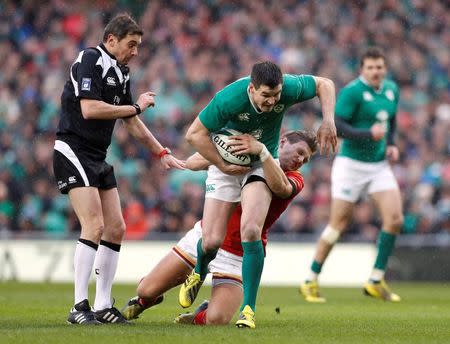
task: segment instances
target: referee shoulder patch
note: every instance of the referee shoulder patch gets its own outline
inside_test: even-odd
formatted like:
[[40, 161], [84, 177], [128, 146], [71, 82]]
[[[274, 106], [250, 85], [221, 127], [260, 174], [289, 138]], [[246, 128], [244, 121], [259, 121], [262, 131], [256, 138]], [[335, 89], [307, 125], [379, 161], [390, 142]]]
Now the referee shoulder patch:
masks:
[[91, 78], [82, 78], [81, 89], [83, 91], [90, 91], [91, 89]]

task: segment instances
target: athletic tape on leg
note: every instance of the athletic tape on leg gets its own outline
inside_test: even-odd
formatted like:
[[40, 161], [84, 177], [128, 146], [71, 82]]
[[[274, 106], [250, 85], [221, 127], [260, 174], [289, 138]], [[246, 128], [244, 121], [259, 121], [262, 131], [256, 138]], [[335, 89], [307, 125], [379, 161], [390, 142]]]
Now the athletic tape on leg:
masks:
[[340, 236], [340, 232], [337, 230], [328, 225], [324, 230], [321, 235], [321, 238], [329, 244], [335, 244], [338, 240]]

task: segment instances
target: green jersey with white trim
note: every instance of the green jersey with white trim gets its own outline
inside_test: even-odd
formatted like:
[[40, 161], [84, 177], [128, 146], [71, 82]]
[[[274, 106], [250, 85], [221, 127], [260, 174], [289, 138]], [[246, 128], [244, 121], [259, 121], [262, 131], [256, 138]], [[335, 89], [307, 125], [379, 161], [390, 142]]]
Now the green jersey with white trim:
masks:
[[[391, 129], [389, 124], [391, 119], [396, 116], [399, 94], [398, 86], [392, 80], [384, 80], [380, 90], [376, 90], [364, 82], [362, 78], [358, 78], [346, 85], [339, 93], [336, 104], [335, 114], [355, 128], [365, 129], [369, 130], [373, 124], [380, 123], [386, 126], [387, 132]], [[387, 143], [386, 136], [382, 140], [376, 141], [372, 139], [343, 139], [340, 149], [339, 155], [366, 162], [376, 162], [384, 160], [386, 152]]]
[[283, 85], [280, 99], [271, 112], [258, 112], [251, 100], [248, 91], [250, 81], [250, 77], [244, 77], [230, 84], [217, 93], [207, 106], [200, 112], [199, 118], [203, 125], [211, 132], [215, 132], [222, 128], [230, 128], [241, 132], [250, 134], [265, 145], [274, 158], [278, 158], [278, 149], [282, 119], [284, 114], [289, 107], [297, 103], [305, 101], [316, 96], [316, 84], [314, 78], [309, 75], [299, 75], [283, 74]]

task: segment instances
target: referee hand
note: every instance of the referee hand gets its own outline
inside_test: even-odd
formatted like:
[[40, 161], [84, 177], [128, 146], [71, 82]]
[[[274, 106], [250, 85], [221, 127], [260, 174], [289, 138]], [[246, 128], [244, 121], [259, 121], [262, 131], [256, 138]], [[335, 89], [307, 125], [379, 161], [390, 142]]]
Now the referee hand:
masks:
[[163, 167], [166, 169], [174, 168], [182, 170], [186, 169], [186, 161], [177, 159], [173, 155], [169, 154], [165, 154], [160, 160]]
[[137, 101], [135, 102], [138, 104], [142, 111], [143, 111], [149, 107], [153, 106], [155, 105], [155, 101], [154, 96], [156, 96], [157, 95], [153, 92], [149, 91], [144, 93], [139, 96]]

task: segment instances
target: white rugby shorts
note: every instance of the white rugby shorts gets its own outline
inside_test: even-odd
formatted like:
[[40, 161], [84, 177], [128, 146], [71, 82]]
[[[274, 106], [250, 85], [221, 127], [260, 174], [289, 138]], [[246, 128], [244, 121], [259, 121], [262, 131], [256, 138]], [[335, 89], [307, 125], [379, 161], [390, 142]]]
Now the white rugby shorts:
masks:
[[206, 181], [206, 189], [205, 198], [211, 198], [229, 202], [240, 202], [241, 189], [245, 184], [248, 178], [253, 175], [264, 177], [263, 169], [260, 164], [253, 168], [246, 174], [235, 176], [228, 175], [219, 170], [216, 166], [212, 165], [208, 168], [208, 173]]
[[331, 174], [331, 184], [332, 198], [340, 199], [354, 203], [366, 193], [371, 194], [377, 192], [394, 189], [398, 189], [398, 184], [388, 162], [386, 160], [378, 162], [364, 162], [341, 156], [337, 156], [333, 163]]
[[[209, 271], [213, 276], [213, 287], [224, 283], [233, 284], [242, 287], [242, 257], [226, 251], [220, 248], [214, 260], [209, 263]], [[200, 222], [199, 220], [192, 229], [173, 247], [172, 252], [187, 265], [192, 268], [194, 268], [197, 257], [197, 243], [202, 235], [202, 230]]]

